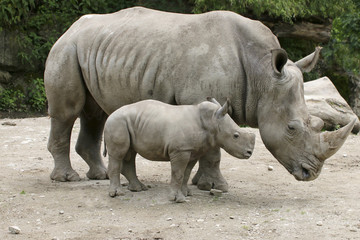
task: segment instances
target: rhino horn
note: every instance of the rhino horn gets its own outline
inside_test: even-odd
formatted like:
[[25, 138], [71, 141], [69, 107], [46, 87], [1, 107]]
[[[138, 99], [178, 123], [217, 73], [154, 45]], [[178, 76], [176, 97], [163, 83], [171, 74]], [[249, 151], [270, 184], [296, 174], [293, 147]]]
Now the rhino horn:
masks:
[[356, 122], [356, 118], [355, 117], [352, 121], [345, 126], [340, 129], [331, 132], [327, 131], [327, 132], [320, 133], [320, 143], [319, 148], [317, 153], [315, 153], [319, 160], [323, 161], [333, 155], [343, 144], [353, 128]]

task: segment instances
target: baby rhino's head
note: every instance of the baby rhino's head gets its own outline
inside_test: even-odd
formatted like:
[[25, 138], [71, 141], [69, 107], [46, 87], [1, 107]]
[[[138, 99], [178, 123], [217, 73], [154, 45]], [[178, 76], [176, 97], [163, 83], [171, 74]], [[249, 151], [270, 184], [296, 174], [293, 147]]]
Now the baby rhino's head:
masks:
[[217, 105], [218, 107], [212, 117], [213, 118], [211, 122], [216, 125], [214, 129], [215, 131], [215, 139], [216, 143], [228, 153], [233, 156], [238, 158], [245, 159], [249, 158], [252, 155], [255, 143], [255, 134], [247, 130], [248, 129], [241, 128], [232, 120], [228, 113], [230, 108], [230, 102], [229, 98], [222, 107], [214, 98], [212, 98], [207, 100], [209, 100]]

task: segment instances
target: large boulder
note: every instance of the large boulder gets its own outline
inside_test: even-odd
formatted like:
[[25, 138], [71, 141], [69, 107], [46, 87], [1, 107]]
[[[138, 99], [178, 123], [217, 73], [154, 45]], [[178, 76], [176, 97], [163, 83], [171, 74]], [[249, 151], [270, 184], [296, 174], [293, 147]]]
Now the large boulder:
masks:
[[11, 74], [9, 72], [0, 70], [0, 85], [1, 83], [6, 84], [10, 83], [11, 78]]
[[[325, 125], [325, 129], [329, 130], [344, 126], [350, 122], [354, 118], [358, 118], [346, 101], [341, 96], [329, 78], [325, 77], [319, 79], [304, 83], [304, 90], [306, 103], [308, 107], [310, 114], [316, 116], [320, 118], [324, 121]], [[360, 131], [360, 123], [358, 119], [352, 131], [352, 132], [356, 134]]]
[[15, 71], [22, 70], [26, 67], [22, 64], [18, 57], [19, 49], [20, 49], [16, 39], [18, 35], [16, 32], [11, 32], [3, 30], [1, 31], [0, 32], [0, 52], [3, 54], [0, 54], [0, 69], [10, 71]]

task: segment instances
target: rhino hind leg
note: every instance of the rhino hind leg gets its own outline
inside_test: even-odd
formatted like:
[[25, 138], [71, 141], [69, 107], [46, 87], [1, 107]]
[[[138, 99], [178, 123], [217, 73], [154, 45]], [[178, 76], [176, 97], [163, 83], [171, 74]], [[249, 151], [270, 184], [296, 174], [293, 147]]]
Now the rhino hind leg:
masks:
[[49, 54], [44, 75], [44, 81], [48, 104], [48, 112], [51, 119], [51, 124], [50, 135], [48, 143], [48, 148], [54, 159], [55, 166], [50, 176], [51, 179], [59, 181], [76, 181], [80, 180], [79, 175], [72, 168], [69, 156], [70, 152], [70, 140], [72, 128], [75, 121], [80, 114], [85, 104], [86, 95], [81, 73], [78, 66], [78, 59], [71, 44], [54, 49]]
[[136, 153], [135, 151], [130, 149], [128, 153], [128, 155], [123, 162], [122, 169], [121, 173], [124, 175], [129, 182], [128, 189], [131, 191], [136, 192], [145, 191], [149, 189], [144, 185], [144, 184], [140, 182], [136, 174], [136, 165], [135, 161]]
[[75, 120], [63, 122], [51, 117], [51, 126], [50, 135], [48, 143], [48, 148], [54, 159], [55, 166], [50, 176], [50, 179], [63, 182], [68, 181], [79, 181], [80, 178], [77, 172], [73, 170], [70, 161], [69, 157], [70, 149], [70, 141], [71, 131]]
[[105, 136], [104, 138], [106, 142], [108, 153], [109, 158], [108, 165], [108, 175], [110, 179], [110, 183], [109, 194], [112, 197], [123, 195], [125, 193], [121, 186], [120, 179], [120, 173], [122, 172], [123, 164], [131, 155], [130, 152], [130, 138], [128, 137], [126, 124], [121, 123], [118, 125], [119, 135], [114, 135], [110, 137], [107, 136], [105, 130]]
[[99, 106], [94, 101], [91, 96], [88, 96], [83, 110], [80, 116], [80, 124], [81, 126], [80, 131], [76, 145], [76, 149], [77, 153], [81, 156], [88, 165], [90, 169], [86, 174], [89, 179], [95, 179], [99, 180], [108, 179], [107, 170], [104, 164], [100, 153], [101, 143], [101, 139], [105, 123], [107, 116]]
[[109, 154], [109, 163], [108, 167], [110, 180], [109, 195], [111, 197], [121, 196], [125, 195], [125, 193], [120, 183], [120, 174], [122, 166], [123, 160], [124, 159], [119, 159], [118, 157], [114, 157]]
[[220, 160], [221, 156], [220, 152], [220, 148], [216, 148], [211, 150], [204, 156], [199, 160], [199, 168], [196, 174], [192, 180], [192, 183], [202, 190], [211, 190], [212, 188], [220, 190], [224, 192], [228, 192], [228, 185], [226, 181], [222, 175], [220, 171]]

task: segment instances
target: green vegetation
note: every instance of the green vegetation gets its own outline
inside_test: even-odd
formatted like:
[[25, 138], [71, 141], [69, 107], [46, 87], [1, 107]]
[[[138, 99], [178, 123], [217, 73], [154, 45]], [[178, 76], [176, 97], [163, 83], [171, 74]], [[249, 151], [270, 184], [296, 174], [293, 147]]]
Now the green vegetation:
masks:
[[189, 13], [199, 13], [214, 10], [230, 10], [254, 18], [271, 20], [275, 22], [284, 22], [292, 24], [303, 21], [322, 22], [327, 21], [332, 23], [331, 40], [327, 43], [320, 44], [313, 41], [290, 38], [280, 38], [281, 45], [287, 50], [291, 59], [296, 60], [313, 51], [315, 46], [320, 45], [324, 47], [322, 52], [323, 58], [319, 65], [314, 72], [305, 75], [305, 80], [310, 80], [326, 75], [330, 77], [344, 97], [347, 98], [349, 91], [347, 74], [360, 74], [360, 2], [356, 0], [345, 0], [340, 3], [336, 0], [300, 0], [296, 1], [282, 0], [157, 0], [146, 1], [142, 0], [74, 0], [64, 1], [54, 0], [0, 0], [0, 31], [5, 30], [17, 32], [18, 36], [16, 40], [21, 49], [18, 56], [25, 66], [29, 66], [29, 70], [35, 78], [31, 79], [28, 88], [20, 89], [13, 86], [0, 92], [0, 111], [43, 111], [46, 106], [43, 83], [41, 77], [47, 55], [51, 47], [70, 25], [82, 15], [92, 13], [107, 13], [117, 11], [121, 9], [138, 5], [167, 11]]
[[44, 86], [43, 79], [39, 78], [34, 78], [29, 84], [25, 91], [20, 89], [15, 88], [15, 87], [3, 90], [0, 94], [0, 111], [9, 112], [13, 112], [11, 111], [18, 112], [44, 112], [46, 105], [46, 98]]
[[348, 11], [333, 20], [332, 36], [331, 40], [327, 47], [326, 58], [332, 63], [353, 74], [360, 75], [360, 1], [354, 0], [351, 10]]
[[25, 95], [20, 90], [16, 89], [5, 89], [7, 90], [3, 90], [0, 94], [0, 111], [10, 111], [23, 112], [27, 109], [24, 103], [25, 99]]
[[315, 0], [311, 1], [307, 0], [299, 0], [295, 1], [283, 0], [195, 0], [194, 12], [198, 13], [213, 10], [230, 10], [245, 15], [253, 15], [259, 18], [260, 16], [265, 15], [276, 19], [277, 18], [285, 22], [293, 22], [299, 19], [303, 19], [312, 17], [329, 18], [334, 18], [352, 9], [356, 0], [344, 0], [341, 4], [336, 0]]
[[46, 106], [46, 101], [47, 101], [45, 93], [44, 82], [43, 84], [43, 79], [39, 78], [35, 78], [31, 83], [28, 93], [28, 102], [30, 106], [33, 111], [40, 112], [44, 110]]

